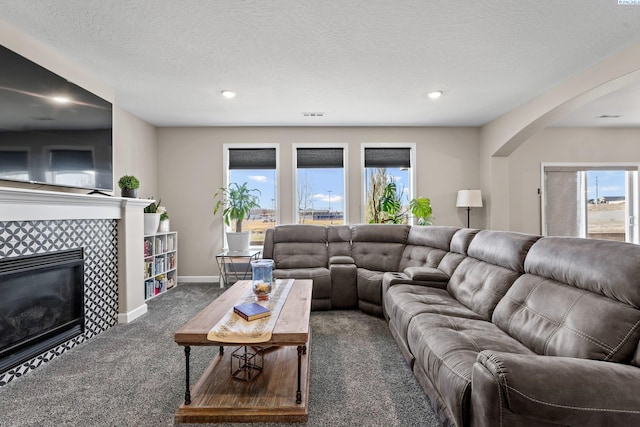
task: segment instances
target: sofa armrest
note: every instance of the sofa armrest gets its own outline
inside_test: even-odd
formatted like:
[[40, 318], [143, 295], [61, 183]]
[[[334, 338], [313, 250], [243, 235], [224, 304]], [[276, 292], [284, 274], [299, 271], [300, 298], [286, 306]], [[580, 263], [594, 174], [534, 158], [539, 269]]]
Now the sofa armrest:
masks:
[[436, 268], [430, 267], [408, 267], [404, 269], [404, 271], [408, 278], [414, 281], [437, 282], [445, 282], [445, 283], [449, 281], [449, 276], [444, 272]]
[[355, 262], [353, 258], [349, 256], [341, 255], [337, 255], [335, 256], [331, 256], [329, 259], [329, 265], [338, 264], [355, 264]]
[[634, 392], [640, 383], [640, 368], [634, 366], [617, 363], [575, 358], [515, 354], [486, 350], [479, 353], [472, 372], [472, 425], [477, 426], [495, 425], [497, 419], [506, 425], [524, 421], [568, 425], [640, 425], [640, 394]]
[[[357, 287], [357, 267], [353, 262], [337, 263], [333, 263], [329, 262], [329, 270], [331, 281], [331, 302], [333, 308], [342, 309], [352, 309], [357, 308], [358, 304]], [[347, 262], [347, 256], [337, 256], [330, 259], [340, 258]]]

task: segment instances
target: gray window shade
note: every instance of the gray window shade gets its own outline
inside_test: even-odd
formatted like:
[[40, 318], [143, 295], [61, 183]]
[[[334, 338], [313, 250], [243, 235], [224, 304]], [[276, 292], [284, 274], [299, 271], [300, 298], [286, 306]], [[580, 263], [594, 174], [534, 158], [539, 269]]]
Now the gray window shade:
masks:
[[297, 168], [344, 168], [343, 159], [343, 148], [297, 148]]
[[545, 178], [546, 196], [545, 200], [546, 234], [550, 236], [580, 236], [583, 225], [581, 220], [580, 209], [581, 200], [580, 193], [582, 186], [579, 171], [565, 170], [558, 170], [550, 171], [545, 168]]
[[370, 168], [384, 168], [388, 167], [403, 168], [411, 168], [410, 159], [410, 148], [365, 148], [365, 167]]
[[28, 170], [28, 153], [25, 151], [0, 151], [0, 172], [20, 172]]
[[276, 169], [276, 148], [257, 148], [255, 149], [229, 149], [229, 169]]
[[94, 170], [93, 154], [91, 151], [81, 150], [52, 150], [50, 153], [50, 168], [54, 171], [77, 171]]

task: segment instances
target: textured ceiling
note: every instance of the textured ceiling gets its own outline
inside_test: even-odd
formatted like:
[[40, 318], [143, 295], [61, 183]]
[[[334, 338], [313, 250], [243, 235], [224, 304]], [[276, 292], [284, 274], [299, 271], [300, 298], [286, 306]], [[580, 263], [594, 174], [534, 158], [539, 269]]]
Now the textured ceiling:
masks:
[[[387, 125], [476, 126], [487, 123], [627, 47], [640, 42], [640, 6], [618, 6], [616, 0], [455, 1], [297, 0], [188, 0], [3, 0], [0, 4], [0, 18], [55, 49], [59, 53], [115, 89], [116, 104], [152, 124], [162, 126], [263, 125]], [[571, 120], [582, 124], [594, 114], [618, 114], [610, 111], [589, 111]], [[427, 92], [443, 89], [445, 95], [435, 102], [426, 97]], [[219, 95], [224, 88], [236, 91], [237, 97], [229, 101]], [[322, 117], [305, 117], [302, 112], [323, 112]], [[617, 102], [628, 102], [624, 95]]]

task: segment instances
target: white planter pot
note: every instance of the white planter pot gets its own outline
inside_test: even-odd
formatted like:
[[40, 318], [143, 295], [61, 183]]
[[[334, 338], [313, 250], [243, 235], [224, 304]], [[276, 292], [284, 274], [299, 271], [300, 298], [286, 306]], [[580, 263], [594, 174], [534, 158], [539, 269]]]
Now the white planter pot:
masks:
[[158, 230], [159, 225], [160, 221], [160, 215], [162, 214], [156, 213], [144, 213], [144, 234], [147, 235], [155, 234]]
[[244, 252], [248, 251], [250, 242], [251, 232], [249, 231], [242, 232], [226, 232], [228, 247], [228, 251], [240, 252]]
[[170, 230], [170, 220], [168, 219], [164, 220], [161, 220], [159, 223], [159, 227], [158, 231], [161, 232], [169, 232]]

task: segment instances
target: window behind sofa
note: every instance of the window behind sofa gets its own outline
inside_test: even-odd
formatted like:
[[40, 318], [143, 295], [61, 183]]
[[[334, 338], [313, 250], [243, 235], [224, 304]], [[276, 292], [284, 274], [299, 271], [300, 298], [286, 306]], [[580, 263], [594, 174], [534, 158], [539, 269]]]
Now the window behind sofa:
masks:
[[373, 207], [373, 201], [378, 199], [382, 194], [383, 187], [390, 182], [394, 182], [396, 186], [396, 193], [400, 196], [403, 206], [407, 205], [414, 196], [414, 189], [415, 175], [411, 165], [415, 163], [415, 143], [367, 143], [362, 145], [362, 161], [364, 168], [363, 181], [364, 207], [365, 205], [363, 222], [367, 223], [371, 222], [374, 216]]
[[346, 184], [345, 179], [346, 173], [345, 169], [346, 145], [331, 145], [323, 144], [323, 147], [304, 145], [295, 145], [295, 205], [296, 209], [295, 216], [297, 223], [323, 225], [346, 224]]
[[638, 196], [638, 164], [576, 164], [542, 163], [541, 199], [542, 207], [542, 234], [553, 236], [570, 236], [625, 241], [639, 243]]
[[266, 229], [275, 226], [277, 222], [277, 146], [267, 144], [245, 145], [234, 144], [225, 146], [226, 181], [223, 185], [227, 186], [231, 183], [236, 183], [240, 185], [247, 181], [249, 189], [259, 189], [260, 207], [253, 209], [248, 219], [243, 222], [243, 230], [251, 230], [251, 246], [261, 246], [264, 241], [264, 233]]

